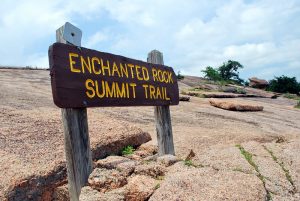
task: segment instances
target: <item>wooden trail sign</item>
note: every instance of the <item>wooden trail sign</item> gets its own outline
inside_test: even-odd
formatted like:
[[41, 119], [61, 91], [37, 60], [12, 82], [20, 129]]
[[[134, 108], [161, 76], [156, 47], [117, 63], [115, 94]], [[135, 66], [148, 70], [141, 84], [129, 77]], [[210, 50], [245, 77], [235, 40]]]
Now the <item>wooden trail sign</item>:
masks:
[[159, 64], [153, 64], [137, 60], [85, 48], [80, 48], [71, 45], [59, 43], [54, 43], [49, 49], [49, 55], [52, 89], [54, 101], [57, 106], [63, 108], [97, 107], [102, 106], [150, 106], [177, 105], [179, 102], [179, 97], [178, 86], [176, 76], [172, 68]]
[[179, 102], [179, 97], [178, 86], [176, 76], [172, 68], [163, 65], [163, 60], [162, 53], [156, 50], [152, 51], [148, 54], [148, 63], [111, 54], [101, 52], [80, 47], [82, 31], [68, 22], [56, 31], [57, 43], [54, 43], [49, 49], [49, 59], [52, 90], [54, 102], [57, 106], [62, 108], [62, 120], [64, 128], [65, 150], [67, 165], [69, 195], [71, 201], [78, 201], [82, 186], [84, 186], [88, 180], [89, 175], [92, 171], [92, 157], [88, 132], [87, 107], [110, 106], [155, 106], [155, 117], [159, 151], [159, 155], [170, 154], [175, 155], [170, 112], [169, 105], [177, 105]]

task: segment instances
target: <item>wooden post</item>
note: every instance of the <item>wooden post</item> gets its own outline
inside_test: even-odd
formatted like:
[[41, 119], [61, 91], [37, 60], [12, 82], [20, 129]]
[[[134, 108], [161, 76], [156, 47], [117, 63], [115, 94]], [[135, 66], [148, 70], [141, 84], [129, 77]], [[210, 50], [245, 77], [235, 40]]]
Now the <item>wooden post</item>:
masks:
[[[65, 151], [67, 164], [68, 184], [70, 200], [73, 201], [78, 201], [81, 189], [87, 182], [89, 176], [92, 171], [92, 158], [90, 146], [89, 136], [88, 129], [87, 112], [86, 108], [81, 108], [77, 109], [73, 108], [62, 108], [62, 118], [64, 129]], [[72, 44], [80, 47], [81, 34], [80, 30], [69, 23], [67, 23], [57, 30], [56, 33], [57, 42], [66, 43]]]
[[[167, 154], [175, 155], [173, 139], [170, 111], [168, 104], [167, 106], [155, 106], [154, 111], [156, 126], [157, 137], [158, 145], [158, 152], [159, 156]], [[148, 54], [147, 62], [155, 64], [164, 64], [163, 60], [163, 56], [162, 53], [156, 50], [154, 50], [149, 53]]]

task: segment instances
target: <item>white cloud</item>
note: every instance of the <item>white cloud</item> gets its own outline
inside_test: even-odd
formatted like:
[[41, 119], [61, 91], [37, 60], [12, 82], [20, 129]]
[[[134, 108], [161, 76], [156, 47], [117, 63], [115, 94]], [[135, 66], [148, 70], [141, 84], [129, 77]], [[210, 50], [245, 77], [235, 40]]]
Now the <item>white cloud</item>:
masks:
[[95, 45], [99, 44], [99, 43], [104, 41], [107, 40], [108, 37], [107, 36], [104, 32], [103, 34], [103, 31], [98, 31], [100, 32], [97, 32], [88, 38], [88, 39], [85, 46], [89, 48], [91, 48], [95, 47]]
[[108, 51], [113, 53], [144, 60], [148, 52], [153, 49], [158, 49], [164, 53], [165, 63], [188, 74], [201, 75], [200, 70], [209, 65], [217, 66], [229, 59], [240, 61], [245, 67], [241, 74], [245, 77], [255, 75], [265, 77], [269, 79], [278, 74], [294, 74], [300, 81], [300, 60], [299, 56], [300, 38], [300, 2], [296, 0], [265, 0], [249, 1], [235, 0], [225, 1], [219, 0], [215, 1], [193, 0], [186, 1], [176, 0], [154, 0], [150, 1], [134, 0], [98, 0], [82, 1], [78, 0], [70, 1], [55, 0], [41, 3], [37, 0], [20, 0], [17, 5], [8, 0], [4, 0], [0, 9], [0, 38], [2, 46], [7, 47], [0, 50], [0, 60], [5, 64], [12, 64], [33, 61], [32, 65], [44, 65], [47, 54], [47, 42], [44, 50], [39, 49], [35, 50], [36, 45], [45, 41], [54, 42], [54, 31], [66, 21], [70, 21], [80, 27], [84, 27], [83, 44], [90, 48]]

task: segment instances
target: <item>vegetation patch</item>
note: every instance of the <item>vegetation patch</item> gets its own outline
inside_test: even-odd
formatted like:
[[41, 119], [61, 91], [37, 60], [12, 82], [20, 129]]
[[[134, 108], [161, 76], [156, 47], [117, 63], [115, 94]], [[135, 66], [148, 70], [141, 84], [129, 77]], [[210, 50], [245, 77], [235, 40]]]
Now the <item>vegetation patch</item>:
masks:
[[267, 90], [280, 93], [286, 93], [299, 94], [300, 92], [300, 83], [298, 83], [295, 77], [288, 77], [283, 75], [279, 77], [276, 77], [273, 79], [269, 81], [269, 85], [267, 89]]
[[204, 72], [204, 77], [208, 79], [216, 82], [227, 83], [233, 83], [240, 84], [244, 83], [244, 79], [243, 81], [239, 76], [239, 74], [238, 70], [244, 67], [239, 62], [231, 60], [227, 60], [229, 61], [222, 63], [224, 64], [218, 67], [219, 68], [214, 68], [210, 66], [207, 66], [205, 70], [202, 70], [203, 74]]
[[130, 145], [129, 145], [125, 147], [124, 147], [122, 151], [122, 155], [129, 155], [133, 154], [133, 153], [135, 149]]
[[285, 174], [286, 178], [293, 187], [293, 192], [296, 192], [296, 188], [293, 181], [288, 169], [285, 167], [283, 161], [279, 161], [279, 159], [275, 156], [273, 152], [265, 146], [263, 144], [264, 149], [269, 153], [274, 161], [281, 167]]
[[300, 96], [299, 96], [295, 94], [286, 93], [282, 96], [289, 99], [297, 100], [300, 101]]
[[266, 201], [272, 200], [271, 194], [266, 188], [266, 181], [265, 181], [266, 179], [260, 172], [258, 167], [253, 160], [253, 154], [252, 154], [244, 149], [240, 144], [237, 144], [236, 147], [239, 148], [239, 149], [241, 153], [250, 165], [254, 167], [255, 171], [257, 172], [257, 176], [262, 182], [264, 186], [265, 190], [267, 194], [266, 200], [268, 200]]

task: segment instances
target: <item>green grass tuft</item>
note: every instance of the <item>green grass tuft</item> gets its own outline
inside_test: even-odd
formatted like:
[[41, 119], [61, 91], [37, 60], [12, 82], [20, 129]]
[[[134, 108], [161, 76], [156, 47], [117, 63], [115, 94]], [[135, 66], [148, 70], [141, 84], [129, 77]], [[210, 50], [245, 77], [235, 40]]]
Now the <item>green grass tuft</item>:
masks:
[[240, 144], [237, 144], [236, 147], [239, 148], [239, 149], [241, 153], [251, 166], [253, 166], [255, 170], [257, 173], [257, 175], [256, 175], [262, 182], [265, 188], [267, 195], [266, 194], [266, 199], [267, 201], [272, 200], [272, 198], [271, 194], [266, 188], [266, 180], [265, 182], [266, 178], [260, 173], [258, 166], [255, 163], [252, 158], [253, 156], [254, 155], [244, 149]]
[[286, 178], [290, 183], [293, 187], [295, 192], [295, 186], [291, 176], [288, 169], [286, 167], [285, 169], [284, 163], [279, 161], [277, 157], [276, 157], [272, 151], [265, 146], [263, 146], [265, 150], [269, 153], [274, 161], [278, 164], [279, 164], [285, 174]]
[[194, 167], [198, 167], [191, 161], [193, 160], [184, 160], [184, 163], [185, 165], [190, 167], [190, 166]]
[[125, 147], [124, 147], [122, 151], [122, 155], [129, 155], [133, 154], [133, 153], [135, 149], [130, 145], [129, 145]]

